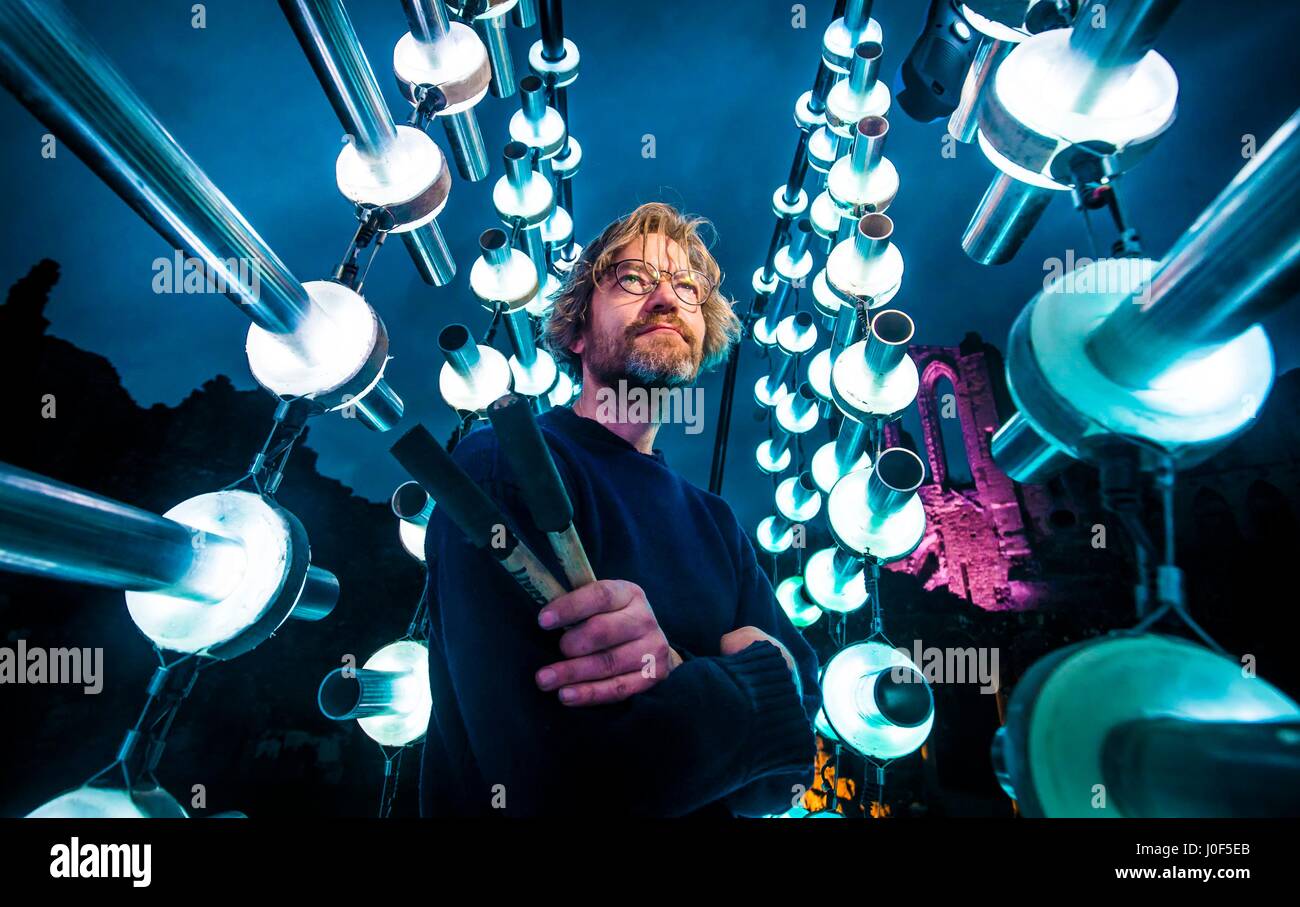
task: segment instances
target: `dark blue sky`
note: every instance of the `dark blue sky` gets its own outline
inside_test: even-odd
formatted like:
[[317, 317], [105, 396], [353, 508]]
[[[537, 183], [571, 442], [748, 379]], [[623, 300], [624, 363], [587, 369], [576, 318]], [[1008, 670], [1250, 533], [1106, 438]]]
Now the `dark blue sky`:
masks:
[[[581, 240], [642, 201], [665, 200], [713, 219], [720, 237], [715, 248], [731, 294], [745, 298], [771, 232], [770, 196], [788, 169], [794, 144], [791, 104], [811, 83], [832, 0], [806, 3], [808, 28], [792, 28], [791, 3], [762, 0], [628, 4], [567, 0], [564, 24], [582, 52], [582, 75], [570, 91], [570, 126], [586, 152], [573, 194]], [[191, 28], [190, 0], [72, 0], [71, 8], [167, 127], [302, 280], [323, 278], [336, 263], [354, 229], [352, 214], [333, 184], [333, 170], [342, 131], [281, 13], [271, 0], [211, 0], [205, 30]], [[65, 149], [52, 161], [39, 154], [44, 129], [6, 93], [0, 98], [6, 227], [0, 251], [0, 279], [6, 286], [47, 255], [63, 263], [63, 277], [48, 313], [52, 333], [108, 357], [139, 404], [175, 403], [217, 372], [253, 388], [242, 349], [248, 323], [223, 296], [154, 295], [151, 262], [169, 247]], [[1262, 143], [1298, 105], [1294, 36], [1300, 32], [1300, 4], [1290, 2], [1185, 0], [1157, 44], [1181, 77], [1179, 119], [1155, 151], [1124, 182], [1126, 205], [1156, 258], [1243, 164], [1242, 135], [1252, 133]], [[977, 267], [960, 250], [960, 235], [993, 170], [976, 149], [963, 146], [954, 160], [941, 157], [942, 123], [916, 124], [895, 107], [886, 152], [901, 173], [901, 191], [891, 211], [907, 272], [896, 304], [915, 316], [918, 343], [951, 344], [972, 329], [1001, 346], [1013, 318], [1042, 282], [1042, 261], [1070, 249], [1089, 255], [1081, 220], [1064, 200], [1056, 201], [1016, 261], [997, 269]], [[519, 100], [489, 97], [478, 108], [492, 160], [492, 177], [478, 184], [457, 181], [441, 221], [460, 269], [452, 286], [432, 289], [419, 281], [400, 243], [382, 251], [366, 285], [366, 296], [387, 322], [392, 341], [391, 383], [406, 400], [408, 417], [421, 418], [444, 438], [454, 421], [436, 394], [437, 332], [450, 321], [465, 321], [479, 334], [487, 322], [466, 283], [480, 231], [496, 224], [489, 188], [500, 174], [506, 122]], [[311, 444], [320, 454], [320, 468], [370, 497], [384, 498], [403, 476], [385, 450], [391, 439], [332, 416], [313, 425]], [[769, 483], [750, 465], [761, 427], [751, 417], [750, 390], [761, 369], [751, 344], [742, 363], [726, 494], [748, 526], [767, 508]], [[394, 112], [407, 113], [391, 77], [391, 47], [405, 29], [399, 0], [352, 0], [349, 11]], [[708, 431], [695, 436], [671, 425], [660, 434], [670, 460], [697, 484], [707, 485], [719, 372], [705, 379]], [[922, 26], [926, 0], [877, 0], [886, 51], [882, 71], [890, 79]], [[1276, 322], [1273, 336], [1282, 370], [1300, 364], [1300, 317], [1292, 310]], [[537, 34], [511, 29], [518, 63]], [[644, 134], [656, 135], [657, 157], [641, 157]]]

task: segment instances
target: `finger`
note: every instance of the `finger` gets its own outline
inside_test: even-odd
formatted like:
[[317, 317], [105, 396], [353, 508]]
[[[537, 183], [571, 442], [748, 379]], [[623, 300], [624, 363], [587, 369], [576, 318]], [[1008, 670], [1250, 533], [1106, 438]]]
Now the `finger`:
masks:
[[562, 704], [574, 707], [583, 707], [615, 703], [626, 699], [651, 687], [655, 682], [655, 678], [646, 678], [638, 671], [602, 680], [577, 684], [560, 688], [559, 697]]
[[648, 640], [636, 640], [617, 647], [547, 665], [537, 672], [536, 679], [539, 687], [544, 690], [556, 689], [576, 683], [602, 680], [630, 673], [643, 673], [647, 663], [654, 667], [656, 671], [662, 671], [661, 665], [666, 665], [668, 656], [666, 643], [661, 640], [658, 645]]
[[566, 657], [573, 658], [613, 648], [622, 644], [647, 637], [658, 628], [653, 616], [649, 609], [630, 607], [614, 612], [597, 614], [566, 630], [559, 640], [559, 648]]
[[596, 614], [623, 609], [639, 595], [644, 597], [642, 590], [635, 584], [620, 580], [598, 580], [560, 596], [538, 612], [539, 623], [544, 629], [571, 625]]

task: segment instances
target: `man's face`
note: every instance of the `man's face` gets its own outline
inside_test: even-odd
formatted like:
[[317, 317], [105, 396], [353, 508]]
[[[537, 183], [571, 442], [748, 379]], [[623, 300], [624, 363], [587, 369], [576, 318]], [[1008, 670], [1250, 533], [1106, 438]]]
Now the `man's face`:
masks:
[[[593, 293], [589, 319], [572, 351], [580, 356], [587, 371], [605, 386], [615, 386], [620, 379], [635, 387], [671, 387], [692, 383], [698, 374], [704, 357], [705, 322], [702, 306], [689, 312], [673, 290], [670, 279], [663, 279], [648, 294], [639, 296], [619, 286], [612, 266], [600, 279]], [[661, 234], [652, 234], [643, 242], [638, 238], [615, 250], [611, 260], [642, 259], [666, 275], [691, 266], [685, 249]]]

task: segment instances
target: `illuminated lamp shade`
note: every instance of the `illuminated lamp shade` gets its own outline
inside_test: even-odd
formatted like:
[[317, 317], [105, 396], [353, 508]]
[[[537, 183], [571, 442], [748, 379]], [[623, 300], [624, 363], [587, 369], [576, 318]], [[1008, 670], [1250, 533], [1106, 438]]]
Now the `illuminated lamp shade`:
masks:
[[490, 403], [510, 390], [513, 375], [504, 355], [492, 347], [475, 343], [467, 327], [460, 323], [446, 326], [439, 335], [439, 346], [447, 360], [440, 371], [439, 388], [443, 399], [457, 411], [483, 411]]
[[355, 719], [366, 734], [383, 746], [403, 746], [419, 741], [426, 733], [432, 709], [432, 702], [428, 670], [428, 648], [415, 640], [399, 640], [380, 649], [360, 669], [338, 668], [325, 677], [318, 691], [318, 706], [327, 718], [341, 721]]
[[380, 155], [363, 153], [353, 142], [346, 143], [336, 162], [336, 180], [341, 193], [354, 204], [386, 208], [396, 222], [389, 232], [398, 233], [406, 232], [431, 222], [444, 208], [450, 191], [451, 177], [441, 150], [427, 134], [411, 126], [397, 125], [396, 140], [390, 143]]
[[91, 786], [86, 785], [61, 794], [28, 814], [26, 818], [43, 819], [124, 819], [147, 818], [188, 818], [186, 811], [173, 797], [160, 787], [131, 791], [119, 788]]
[[793, 576], [782, 581], [775, 591], [778, 602], [795, 627], [802, 629], [815, 623], [822, 616], [822, 610], [806, 598], [803, 592], [804, 579], [800, 576]]
[[271, 636], [290, 615], [311, 620], [327, 615], [337, 600], [338, 584], [332, 574], [311, 565], [308, 538], [302, 524], [287, 511], [250, 492], [234, 490], [205, 494], [186, 500], [163, 515], [169, 519], [239, 543], [245, 554], [244, 568], [235, 587], [217, 602], [198, 602], [158, 592], [125, 591], [129, 614], [141, 632], [162, 649], [229, 659], [250, 650]]
[[[381, 319], [357, 292], [332, 281], [309, 281], [302, 285], [314, 304], [292, 333], [279, 335], [252, 324], [245, 345], [251, 373], [258, 383], [279, 397], [311, 397], [333, 411], [350, 406], [369, 406], [367, 398], [381, 381], [388, 358], [388, 337]], [[401, 419], [400, 400], [390, 421]]]
[[417, 482], [409, 481], [398, 487], [391, 498], [391, 507], [394, 513], [399, 519], [399, 538], [405, 550], [418, 560], [424, 563], [425, 557], [425, 537], [428, 521], [433, 513], [435, 502]]
[[933, 696], [929, 685], [911, 659], [894, 647], [876, 640], [847, 646], [830, 659], [824, 671], [821, 683], [826, 721], [841, 741], [861, 755], [874, 759], [894, 759], [908, 755], [918, 749], [928, 737], [934, 721]]

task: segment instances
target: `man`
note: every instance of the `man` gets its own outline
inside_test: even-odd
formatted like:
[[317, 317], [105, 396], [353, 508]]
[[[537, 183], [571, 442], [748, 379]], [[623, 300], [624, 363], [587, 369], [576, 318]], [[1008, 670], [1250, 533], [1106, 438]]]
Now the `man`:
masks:
[[[721, 273], [697, 231], [703, 222], [652, 202], [606, 228], [576, 262], [548, 318], [544, 340], [562, 366], [582, 382], [573, 407], [549, 410], [538, 419], [574, 506], [574, 522], [598, 579], [539, 609], [488, 553], [474, 549], [437, 508], [426, 533], [433, 712], [422, 763], [421, 806], [424, 815], [763, 815], [788, 810], [812, 780], [812, 717], [820, 705], [815, 655], [782, 612], [745, 532], [724, 500], [682, 480], [653, 445], [658, 425], [652, 417], [630, 422], [637, 408], [602, 405], [621, 390], [682, 387], [724, 358], [740, 332], [739, 320], [717, 288]], [[514, 528], [559, 578], [564, 572], [532, 523], [491, 428], [470, 432], [454, 449], [455, 460], [502, 506]]]

